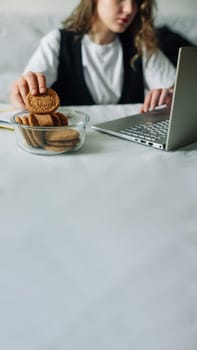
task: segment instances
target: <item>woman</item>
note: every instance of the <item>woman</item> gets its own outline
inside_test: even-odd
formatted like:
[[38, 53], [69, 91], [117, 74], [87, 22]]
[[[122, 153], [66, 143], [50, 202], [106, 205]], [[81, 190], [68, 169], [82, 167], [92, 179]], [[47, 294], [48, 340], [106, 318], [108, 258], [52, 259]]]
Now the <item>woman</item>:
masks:
[[[157, 42], [153, 25], [153, 13], [154, 0], [81, 0], [79, 4], [68, 19], [64, 23], [64, 29], [52, 31], [42, 39], [40, 45], [28, 64], [23, 74], [13, 83], [11, 91], [11, 102], [15, 107], [25, 108], [25, 96], [30, 90], [33, 95], [44, 93], [47, 86], [56, 90], [60, 97], [61, 105], [81, 105], [127, 103], [143, 103], [142, 111], [146, 111], [164, 103], [170, 105], [171, 101], [172, 89], [168, 87], [173, 85], [175, 77], [175, 69], [166, 57], [157, 49]], [[145, 98], [144, 93], [145, 89], [149, 90]]]

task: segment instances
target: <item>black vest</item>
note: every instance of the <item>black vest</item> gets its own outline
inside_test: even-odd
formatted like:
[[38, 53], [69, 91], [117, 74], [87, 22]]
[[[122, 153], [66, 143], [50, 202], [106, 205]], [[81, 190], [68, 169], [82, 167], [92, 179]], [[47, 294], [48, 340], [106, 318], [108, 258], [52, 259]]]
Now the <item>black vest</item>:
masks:
[[[61, 105], [91, 105], [95, 103], [88, 88], [84, 79], [81, 49], [81, 36], [73, 32], [64, 30], [60, 30], [61, 36], [60, 44], [59, 61], [57, 79], [55, 83], [51, 87], [59, 94]], [[131, 66], [131, 59], [136, 52], [134, 46], [130, 40], [122, 34], [119, 36], [122, 44], [123, 50], [124, 70], [124, 74], [122, 94], [118, 102], [119, 104], [140, 103], [144, 102], [144, 91], [142, 69], [142, 62], [141, 58], [138, 58], [135, 63], [135, 70]]]

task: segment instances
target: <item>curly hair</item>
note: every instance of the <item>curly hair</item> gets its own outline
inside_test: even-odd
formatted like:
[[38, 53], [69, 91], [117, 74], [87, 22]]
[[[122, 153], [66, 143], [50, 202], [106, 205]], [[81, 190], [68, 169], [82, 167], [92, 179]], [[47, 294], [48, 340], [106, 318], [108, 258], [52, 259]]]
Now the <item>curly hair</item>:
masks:
[[[130, 35], [134, 42], [134, 44], [137, 50], [137, 55], [141, 55], [144, 47], [149, 55], [156, 50], [158, 46], [157, 38], [153, 23], [154, 19], [153, 12], [156, 7], [155, 0], [135, 0], [138, 6], [138, 10], [136, 15], [134, 19], [130, 25], [126, 30], [126, 34]], [[79, 4], [73, 11], [69, 17], [65, 19], [63, 23], [64, 29], [76, 32], [76, 33], [81, 34], [88, 33], [91, 29], [94, 20], [94, 16], [96, 11], [96, 0], [81, 0]]]

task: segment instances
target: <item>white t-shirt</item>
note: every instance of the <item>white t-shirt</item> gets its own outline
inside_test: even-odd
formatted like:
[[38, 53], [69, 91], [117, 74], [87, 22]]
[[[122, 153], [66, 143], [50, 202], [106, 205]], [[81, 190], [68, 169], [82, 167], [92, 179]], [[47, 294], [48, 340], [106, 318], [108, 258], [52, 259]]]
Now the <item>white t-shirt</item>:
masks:
[[[82, 62], [85, 81], [91, 94], [95, 104], [113, 104], [117, 103], [121, 95], [122, 90], [124, 69], [123, 64], [123, 57], [122, 46], [118, 37], [111, 43], [103, 45], [99, 45], [93, 42], [86, 33], [82, 39]], [[24, 71], [24, 74], [29, 71], [36, 72], [41, 72], [45, 74], [47, 83], [47, 86], [50, 86], [56, 81], [58, 70], [60, 42], [60, 31], [57, 29], [52, 31], [42, 38], [39, 46], [31, 58]], [[145, 52], [142, 58], [143, 70], [144, 88], [148, 90], [158, 88], [167, 88], [173, 85], [176, 71], [174, 67], [165, 55], [159, 50], [148, 59], [147, 58]]]

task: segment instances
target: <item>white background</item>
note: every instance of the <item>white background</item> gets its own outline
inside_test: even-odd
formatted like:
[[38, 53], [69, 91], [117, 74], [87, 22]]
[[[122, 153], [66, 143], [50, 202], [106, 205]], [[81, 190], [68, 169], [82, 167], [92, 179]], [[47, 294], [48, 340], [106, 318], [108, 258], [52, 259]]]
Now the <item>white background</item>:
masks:
[[[26, 12], [52, 12], [56, 13], [65, 11], [65, 14], [68, 14], [74, 7], [74, 6], [78, 4], [79, 0], [57, 0], [53, 1], [49, 0], [33, 0], [35, 1], [29, 0], [0, 0], [0, 11]], [[172, 0], [174, 1], [166, 0], [157, 0], [158, 8], [160, 12], [164, 13], [189, 14], [195, 15], [195, 13], [197, 14], [197, 0]]]

